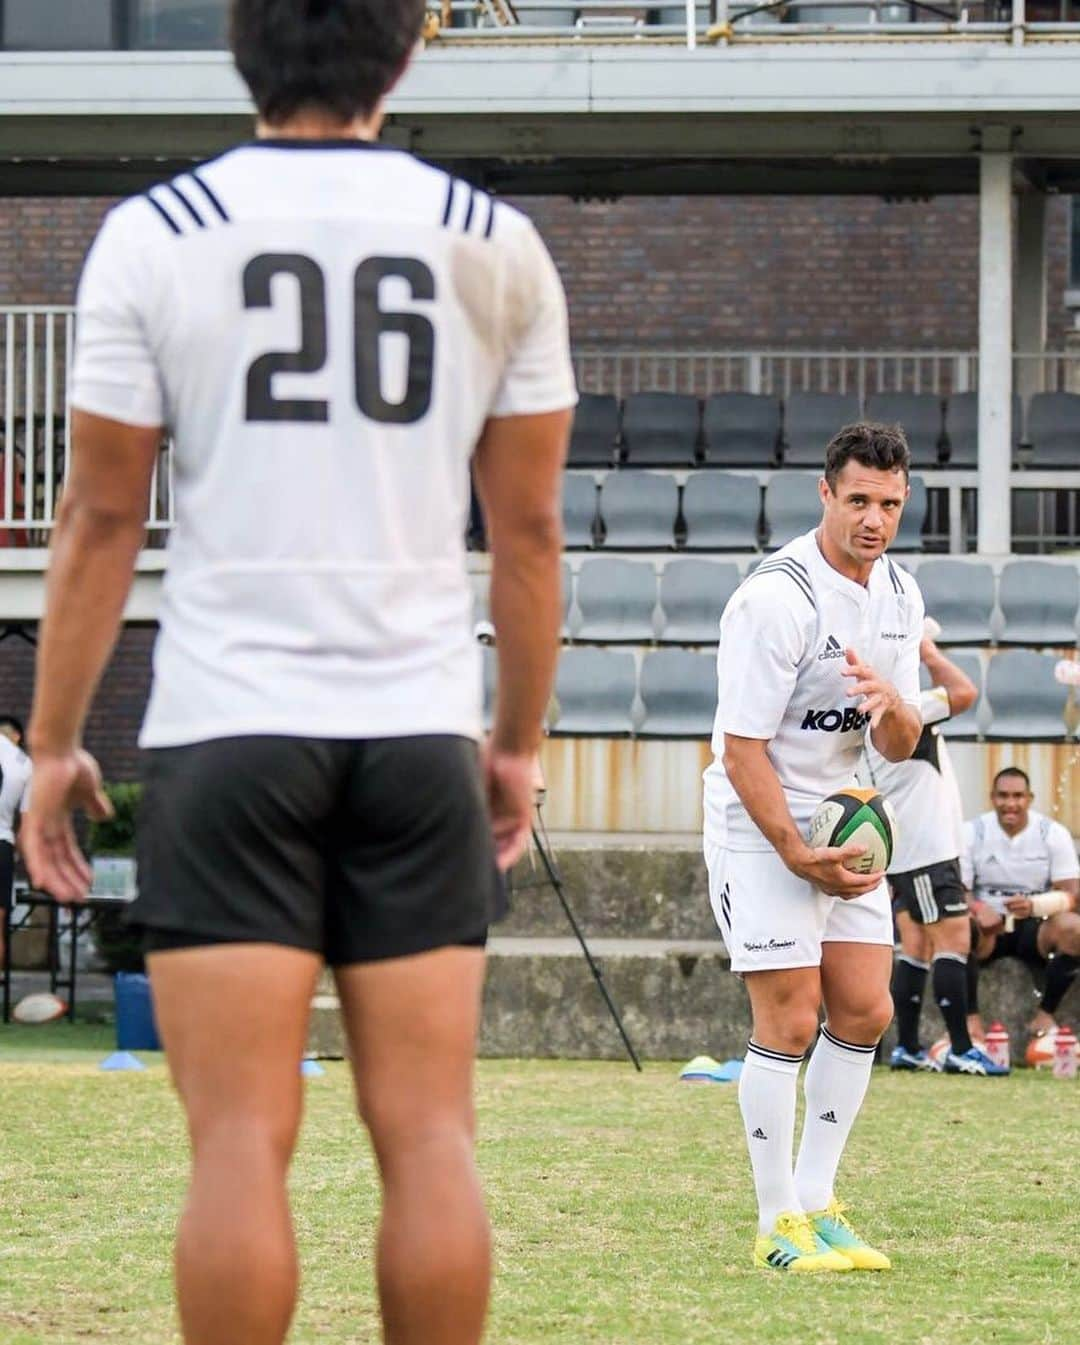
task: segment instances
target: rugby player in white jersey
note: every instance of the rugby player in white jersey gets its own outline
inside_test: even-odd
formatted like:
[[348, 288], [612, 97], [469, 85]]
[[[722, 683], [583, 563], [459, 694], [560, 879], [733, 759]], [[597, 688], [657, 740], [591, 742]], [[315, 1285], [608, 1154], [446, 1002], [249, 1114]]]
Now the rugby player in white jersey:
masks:
[[[113, 643], [144, 531], [150, 483], [164, 429], [173, 435], [176, 516], [147, 718], [136, 921], [145, 929], [157, 1017], [192, 1136], [195, 1166], [175, 1254], [180, 1314], [187, 1345], [281, 1345], [295, 1304], [297, 1273], [285, 1180], [301, 1114], [300, 1066], [312, 996], [324, 961], [336, 974], [362, 1116], [370, 1131], [384, 1189], [376, 1271], [386, 1340], [393, 1345], [471, 1345], [481, 1337], [489, 1284], [489, 1230], [473, 1162], [472, 1072], [487, 928], [505, 907], [500, 876], [529, 837], [533, 761], [555, 663], [560, 622], [560, 474], [575, 395], [562, 287], [533, 226], [514, 209], [406, 153], [376, 144], [384, 99], [418, 43], [424, 0], [233, 0], [232, 49], [259, 111], [257, 139], [122, 204], [107, 217], [81, 278], [73, 391], [74, 452], [54, 538], [31, 738], [38, 766], [25, 846], [35, 881], [68, 902], [86, 893], [90, 874], [73, 838], [69, 809], [105, 810], [96, 765], [79, 747], [88, 705]], [[499, 662], [494, 730], [482, 760], [480, 671], [463, 540], [473, 452], [493, 556], [491, 599]]]
[[[1066, 827], [1030, 807], [1034, 798], [1027, 773], [1016, 767], [1007, 767], [997, 773], [992, 784], [991, 810], [964, 824], [961, 858], [962, 879], [969, 896], [977, 936], [976, 953], [979, 962], [1014, 956], [1045, 979], [1039, 1009], [1028, 1025], [1032, 1035], [1040, 1035], [1056, 1027], [1055, 1013], [1080, 968], [1080, 872], [1076, 848]], [[977, 963], [974, 957], [969, 994], [972, 1030], [981, 1034], [976, 981]]]
[[889, 798], [898, 819], [898, 834], [888, 872], [901, 948], [894, 967], [892, 988], [899, 1040], [889, 1059], [893, 1069], [932, 1070], [938, 1068], [919, 1041], [919, 1024], [926, 979], [930, 972], [934, 995], [949, 1034], [950, 1046], [941, 1065], [945, 1071], [986, 1077], [1008, 1073], [970, 1039], [968, 1027], [968, 959], [971, 952], [971, 927], [959, 863], [961, 842], [962, 806], [957, 782], [939, 724], [973, 706], [979, 691], [962, 670], [945, 656], [930, 637], [923, 636], [919, 654], [933, 684], [921, 693], [921, 711], [924, 727], [910, 760], [890, 763], [868, 742], [867, 771], [870, 782]]
[[[892, 914], [884, 873], [851, 873], [843, 863], [863, 852], [857, 845], [811, 849], [805, 838], [810, 817], [825, 795], [853, 782], [867, 727], [876, 749], [889, 761], [908, 758], [921, 733], [918, 657], [924, 605], [914, 580], [885, 557], [908, 495], [909, 451], [898, 428], [860, 423], [841, 430], [825, 450], [821, 525], [764, 560], [738, 589], [723, 613], [718, 654], [718, 708], [713, 739], [714, 761], [705, 774], [705, 849], [712, 905], [736, 972], [746, 980], [754, 1023], [738, 1091], [760, 1210], [754, 1264], [795, 1272], [889, 1268], [889, 1259], [854, 1232], [834, 1194], [835, 1173], [867, 1087], [878, 1041], [891, 1019]], [[797, 1162], [792, 1166], [797, 1074], [818, 1027], [821, 1005], [827, 1016], [805, 1078], [806, 1117]]]

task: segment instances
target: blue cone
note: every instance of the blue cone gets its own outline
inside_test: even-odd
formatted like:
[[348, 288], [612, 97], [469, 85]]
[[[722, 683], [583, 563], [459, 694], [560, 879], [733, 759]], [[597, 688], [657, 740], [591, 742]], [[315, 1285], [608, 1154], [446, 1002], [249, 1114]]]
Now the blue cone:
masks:
[[300, 1067], [301, 1075], [307, 1077], [321, 1077], [325, 1075], [326, 1071], [315, 1059], [302, 1059]]
[[116, 1051], [101, 1062], [100, 1069], [107, 1071], [141, 1071], [146, 1068], [134, 1055], [127, 1051]]

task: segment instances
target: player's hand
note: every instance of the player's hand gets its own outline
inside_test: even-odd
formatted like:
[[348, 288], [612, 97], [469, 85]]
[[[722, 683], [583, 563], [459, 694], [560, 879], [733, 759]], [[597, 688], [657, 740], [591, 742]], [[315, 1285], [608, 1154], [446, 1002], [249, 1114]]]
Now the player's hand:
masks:
[[1033, 912], [1032, 904], [1030, 898], [1022, 895], [1015, 895], [1005, 899], [1004, 903], [1007, 910], [1013, 918], [1022, 919], [1030, 917]]
[[978, 902], [971, 907], [971, 911], [979, 931], [988, 934], [999, 934], [1004, 926], [1003, 916], [991, 906], [984, 902]]
[[525, 851], [530, 838], [536, 786], [535, 753], [512, 753], [498, 750], [489, 742], [483, 750], [482, 761], [497, 862], [500, 871], [509, 870]]
[[876, 729], [884, 715], [897, 707], [900, 702], [899, 693], [894, 685], [882, 677], [872, 668], [863, 662], [853, 649], [849, 648], [844, 652], [848, 666], [840, 675], [853, 681], [846, 694], [850, 697], [863, 697], [858, 708], [870, 716], [870, 728]]
[[100, 820], [113, 816], [113, 808], [103, 789], [100, 770], [96, 761], [87, 751], [77, 749], [68, 753], [55, 755], [35, 752], [30, 804], [20, 826], [19, 840], [33, 886], [48, 892], [61, 903], [84, 901], [91, 884], [91, 870], [77, 843], [72, 822], [73, 811], [81, 808], [91, 819]]
[[821, 847], [809, 849], [798, 859], [787, 865], [792, 871], [828, 895], [849, 899], [867, 894], [877, 888], [884, 877], [884, 872], [856, 873], [844, 867], [845, 861], [865, 855], [865, 848], [854, 841], [839, 847]]

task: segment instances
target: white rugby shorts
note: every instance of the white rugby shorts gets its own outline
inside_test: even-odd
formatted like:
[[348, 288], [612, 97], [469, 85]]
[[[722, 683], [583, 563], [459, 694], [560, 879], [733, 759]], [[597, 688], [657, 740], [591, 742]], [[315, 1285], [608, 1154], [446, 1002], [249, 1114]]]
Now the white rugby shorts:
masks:
[[827, 895], [790, 871], [775, 852], [745, 852], [725, 849], [706, 842], [704, 847], [712, 909], [731, 959], [731, 968], [736, 973], [820, 966], [823, 942], [851, 942], [894, 946], [892, 906], [886, 880], [868, 894], [847, 900]]

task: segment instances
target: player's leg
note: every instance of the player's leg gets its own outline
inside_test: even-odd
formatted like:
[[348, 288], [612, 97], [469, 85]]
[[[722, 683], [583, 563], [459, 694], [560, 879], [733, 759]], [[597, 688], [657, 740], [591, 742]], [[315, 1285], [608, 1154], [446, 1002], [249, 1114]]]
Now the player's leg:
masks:
[[176, 1275], [182, 1328], [187, 1345], [277, 1345], [285, 1339], [297, 1295], [297, 1264], [286, 1191], [286, 1177], [301, 1115], [300, 1063], [305, 1045], [309, 1008], [321, 961], [314, 953], [262, 944], [224, 944], [151, 953], [148, 959], [158, 1023], [173, 1077], [186, 1113], [193, 1152], [192, 1178], [176, 1244]]
[[1039, 953], [1047, 960], [1046, 977], [1040, 1007], [1041, 1012], [1053, 1021], [1060, 1005], [1080, 970], [1080, 912], [1061, 912], [1041, 922], [1037, 931], [1037, 945]]
[[378, 1285], [387, 1345], [471, 1345], [481, 1339], [490, 1282], [490, 1230], [473, 1158], [473, 1069], [485, 956], [480, 948], [446, 948], [421, 955], [337, 969], [336, 976], [348, 1033], [360, 1112], [371, 1135], [384, 1187], [377, 1253]]
[[910, 873], [890, 879], [894, 896], [894, 916], [900, 943], [900, 951], [895, 958], [892, 976], [892, 993], [899, 1041], [890, 1058], [890, 1068], [906, 1070], [929, 1070], [933, 1067], [920, 1039], [920, 1021], [930, 960], [930, 943], [920, 919], [917, 906], [912, 910], [913, 892]]

